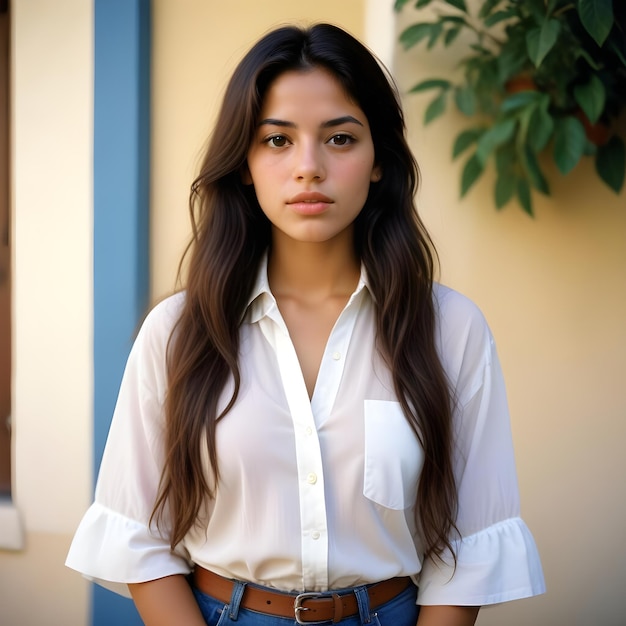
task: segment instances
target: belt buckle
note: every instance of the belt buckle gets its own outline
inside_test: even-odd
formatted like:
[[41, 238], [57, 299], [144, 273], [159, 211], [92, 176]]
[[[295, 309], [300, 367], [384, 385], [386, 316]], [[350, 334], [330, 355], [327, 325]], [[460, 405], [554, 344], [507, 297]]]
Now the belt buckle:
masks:
[[294, 610], [296, 623], [300, 625], [313, 624], [311, 625], [327, 623], [329, 620], [311, 621], [303, 621], [300, 617], [300, 612], [310, 610], [310, 609], [302, 605], [303, 601], [316, 598], [328, 597], [327, 594], [320, 592], [304, 592], [297, 595], [294, 600]]

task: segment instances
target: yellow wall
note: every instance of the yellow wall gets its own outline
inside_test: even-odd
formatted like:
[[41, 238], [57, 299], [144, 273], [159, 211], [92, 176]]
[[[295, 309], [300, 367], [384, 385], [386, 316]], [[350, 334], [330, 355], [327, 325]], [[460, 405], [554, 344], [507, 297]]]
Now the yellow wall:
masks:
[[152, 271], [152, 293], [155, 300], [171, 292], [174, 286], [177, 266], [190, 232], [187, 208], [188, 190], [197, 170], [199, 156], [208, 136], [225, 84], [236, 64], [256, 39], [272, 27], [286, 23], [332, 22], [342, 26], [357, 36], [362, 38], [365, 26], [365, 10], [363, 0], [309, 0], [305, 1], [281, 0], [262, 2], [251, 0], [231, 0], [217, 3], [200, 0], [153, 0], [153, 73], [152, 206], [153, 223], [151, 237]]
[[[552, 198], [534, 195], [536, 218], [530, 219], [513, 202], [498, 214], [492, 204], [493, 172], [489, 171], [464, 200], [459, 200], [460, 172], [465, 158], [453, 163], [450, 156], [455, 135], [469, 123], [458, 114], [446, 115], [425, 128], [421, 122], [430, 97], [425, 94], [404, 97], [412, 146], [419, 161], [423, 178], [418, 200], [419, 209], [433, 235], [441, 253], [443, 281], [472, 297], [485, 312], [496, 338], [507, 380], [522, 498], [522, 513], [538, 541], [546, 576], [548, 595], [483, 611], [479, 622], [482, 626], [544, 624], [596, 624], [604, 626], [624, 624], [622, 592], [626, 578], [626, 545], [623, 539], [626, 526], [626, 456], [622, 446], [626, 438], [626, 401], [623, 391], [626, 374], [626, 189], [618, 197], [599, 180], [589, 159], [565, 178], [547, 161]], [[457, 59], [445, 51], [426, 52], [423, 44], [408, 53], [396, 48], [394, 73], [403, 92], [424, 78], [448, 74]], [[396, 29], [413, 22], [417, 15], [407, 8]]]

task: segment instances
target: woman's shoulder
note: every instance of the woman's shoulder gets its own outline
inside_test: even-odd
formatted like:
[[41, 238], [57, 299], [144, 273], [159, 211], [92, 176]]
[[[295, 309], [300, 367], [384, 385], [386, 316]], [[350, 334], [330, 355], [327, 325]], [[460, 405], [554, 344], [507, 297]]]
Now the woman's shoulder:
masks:
[[162, 299], [155, 304], [146, 317], [146, 323], [149, 319], [151, 323], [175, 323], [179, 317], [183, 306], [185, 302], [186, 295], [186, 291], [179, 291]]
[[167, 297], [158, 302], [148, 313], [144, 319], [138, 335], [138, 340], [142, 339], [151, 342], [162, 340], [168, 340], [180, 316], [185, 300], [185, 292], [181, 291]]
[[489, 332], [489, 328], [485, 317], [483, 313], [476, 303], [466, 296], [459, 292], [451, 288], [436, 282], [433, 287], [433, 291], [436, 309], [436, 314], [441, 325], [449, 332], [469, 331], [476, 332]]
[[437, 341], [441, 359], [450, 377], [455, 380], [466, 375], [472, 376], [479, 373], [491, 360], [493, 344], [493, 337], [486, 319], [481, 310], [471, 299], [455, 290], [440, 284], [436, 284], [433, 291], [437, 318]]

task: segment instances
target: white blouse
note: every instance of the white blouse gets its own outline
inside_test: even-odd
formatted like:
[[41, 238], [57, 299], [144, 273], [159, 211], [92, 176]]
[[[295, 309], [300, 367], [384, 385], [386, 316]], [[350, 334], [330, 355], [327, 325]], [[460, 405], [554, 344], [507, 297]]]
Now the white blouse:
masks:
[[[171, 553], [168, 539], [149, 525], [163, 463], [164, 398], [166, 391], [165, 347], [184, 301], [184, 294], [174, 295], [154, 308], [145, 321], [129, 356], [96, 487], [95, 500], [77, 529], [66, 564], [112, 590], [128, 595], [126, 584], [191, 572], [194, 563], [225, 576], [289, 591], [338, 589], [399, 576], [413, 576], [419, 586], [418, 604], [484, 605], [540, 594], [545, 588], [539, 556], [533, 538], [519, 515], [519, 499], [505, 389], [492, 336], [481, 313], [468, 299], [446, 287], [435, 285], [440, 357], [455, 393], [454, 429], [456, 434], [454, 464], [459, 495], [457, 567], [426, 562], [412, 513], [424, 453], [401, 411], [388, 369], [375, 349], [374, 307], [364, 274], [330, 334], [311, 401], [308, 396], [296, 353], [267, 281], [266, 264], [262, 265], [241, 329], [240, 360], [242, 383], [236, 404], [217, 427], [218, 461], [221, 475], [215, 499], [208, 503], [199, 523]], [[230, 400], [231, 386], [223, 391], [222, 407]]]

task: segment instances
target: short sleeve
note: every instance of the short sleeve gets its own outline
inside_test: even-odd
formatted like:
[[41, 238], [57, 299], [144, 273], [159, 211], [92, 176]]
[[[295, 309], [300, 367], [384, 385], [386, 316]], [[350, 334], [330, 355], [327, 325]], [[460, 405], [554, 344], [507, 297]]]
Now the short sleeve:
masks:
[[128, 595], [127, 584], [155, 579], [174, 574], [185, 574], [192, 570], [184, 549], [171, 552], [166, 528], [157, 529], [150, 521], [158, 490], [162, 466], [163, 403], [166, 386], [166, 347], [182, 301], [182, 295], [177, 295], [158, 305], [147, 317], [133, 346], [126, 365], [96, 485], [95, 500], [82, 519], [73, 539], [66, 562], [67, 566], [80, 572], [88, 578], [118, 593]]
[[520, 516], [520, 505], [509, 414], [504, 381], [493, 338], [481, 313], [469, 300], [450, 290], [441, 292], [440, 307], [440, 350], [445, 368], [453, 388], [455, 441], [454, 467], [459, 501], [458, 515], [456, 523], [460, 535], [451, 540], [457, 556], [456, 567], [450, 553], [443, 554], [444, 564], [427, 559], [420, 575], [418, 603], [425, 605], [486, 605], [533, 596], [545, 592], [545, 586], [539, 555], [531, 533]]

